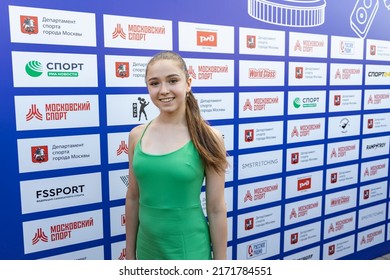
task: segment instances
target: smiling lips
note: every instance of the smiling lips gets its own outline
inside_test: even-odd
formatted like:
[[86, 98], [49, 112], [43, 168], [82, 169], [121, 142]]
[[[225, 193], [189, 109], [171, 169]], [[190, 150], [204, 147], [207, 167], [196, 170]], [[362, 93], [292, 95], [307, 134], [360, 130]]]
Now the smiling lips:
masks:
[[175, 98], [171, 97], [168, 97], [170, 98], [162, 98], [158, 100], [162, 101], [160, 102], [167, 103], [173, 100]]

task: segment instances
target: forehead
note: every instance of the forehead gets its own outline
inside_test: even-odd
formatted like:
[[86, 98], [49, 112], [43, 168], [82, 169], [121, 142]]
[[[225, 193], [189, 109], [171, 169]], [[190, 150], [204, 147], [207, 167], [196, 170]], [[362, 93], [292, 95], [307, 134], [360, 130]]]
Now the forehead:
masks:
[[146, 73], [148, 77], [153, 76], [162, 76], [176, 74], [180, 75], [184, 75], [183, 69], [180, 66], [179, 62], [175, 61], [176, 60], [165, 59], [161, 59], [151, 63], [148, 67], [148, 72]]

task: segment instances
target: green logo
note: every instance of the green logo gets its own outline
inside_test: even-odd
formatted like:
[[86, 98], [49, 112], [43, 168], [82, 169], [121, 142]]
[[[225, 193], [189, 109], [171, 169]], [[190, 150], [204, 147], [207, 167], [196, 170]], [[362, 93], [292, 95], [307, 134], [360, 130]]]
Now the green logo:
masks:
[[293, 102], [293, 106], [296, 108], [299, 108], [301, 106], [301, 102], [300, 98], [295, 98]]
[[26, 72], [29, 76], [33, 77], [37, 77], [41, 76], [43, 72], [43, 68], [41, 63], [38, 61], [33, 60], [33, 61], [28, 62], [25, 67]]

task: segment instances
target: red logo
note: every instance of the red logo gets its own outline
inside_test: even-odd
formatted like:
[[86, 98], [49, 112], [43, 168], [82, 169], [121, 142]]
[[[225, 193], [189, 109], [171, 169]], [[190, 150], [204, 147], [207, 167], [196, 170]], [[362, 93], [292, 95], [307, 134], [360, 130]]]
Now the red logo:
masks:
[[126, 223], [126, 218], [125, 214], [122, 214], [121, 217], [121, 226], [124, 226]]
[[253, 199], [251, 192], [248, 190], [246, 194], [245, 193], [244, 202], [245, 202], [249, 200], [250, 201], [254, 200]]
[[303, 67], [296, 67], [295, 71], [295, 75], [296, 79], [302, 79], [303, 77]]
[[290, 217], [290, 219], [295, 218], [297, 218], [297, 213], [295, 209], [296, 208], [292, 208], [290, 215], [289, 219]]
[[121, 143], [118, 148], [117, 150], [117, 154], [118, 156], [124, 152], [126, 154], [128, 154], [128, 147], [125, 141], [121, 141]]
[[188, 67], [188, 72], [189, 76], [193, 78], [193, 79], [197, 79], [197, 76], [195, 71], [192, 65]]
[[252, 257], [254, 253], [254, 251], [252, 245], [249, 245], [247, 248], [247, 252], [249, 257]]
[[245, 219], [245, 230], [250, 230], [254, 228], [254, 219], [253, 217], [251, 218]]
[[291, 138], [295, 136], [298, 137], [299, 137], [299, 133], [297, 128], [296, 127], [295, 125], [291, 134]]
[[334, 95], [334, 106], [340, 106], [341, 104], [341, 95]]
[[294, 47], [294, 51], [298, 51], [296, 50], [301, 51], [302, 51], [302, 48], [299, 40], [297, 40], [295, 46]]
[[119, 257], [118, 256], [118, 260], [125, 260], [126, 258], [126, 252], [125, 248], [123, 248]]
[[295, 153], [292, 153], [291, 156], [291, 164], [298, 164], [299, 162], [299, 152]]
[[338, 173], [337, 172], [335, 173], [331, 173], [330, 178], [330, 182], [333, 184], [337, 182], [338, 180]]
[[246, 39], [247, 47], [248, 48], [252, 49], [256, 47], [256, 36], [251, 35], [247, 35]]
[[299, 179], [298, 181], [298, 191], [306, 190], [311, 188], [311, 177], [307, 178]]
[[335, 245], [333, 244], [334, 245], [330, 245], [328, 248], [328, 255], [333, 255], [335, 252]]
[[249, 99], [246, 99], [245, 103], [243, 107], [243, 111], [246, 111], [248, 108], [251, 112], [252, 110], [252, 105]]
[[47, 162], [48, 160], [48, 146], [32, 146], [31, 148], [31, 152], [32, 162], [34, 163], [38, 163]]
[[216, 47], [217, 45], [217, 32], [198, 31], [197, 32], [197, 45], [200, 46], [207, 46]]
[[366, 201], [367, 198], [368, 200], [370, 196], [370, 190], [366, 189], [368, 190], [364, 190], [363, 197]]
[[20, 22], [21, 32], [27, 34], [37, 34], [38, 32], [38, 17], [34, 16], [25, 16], [21, 15], [20, 18]]
[[370, 55], [374, 56], [375, 54], [376, 56], [376, 46], [374, 45], [370, 45]]
[[129, 62], [115, 62], [116, 76], [116, 77], [121, 78], [128, 78], [130, 73], [129, 73], [130, 71], [129, 66]]
[[32, 240], [32, 244], [34, 245], [40, 241], [44, 242], [48, 242], [48, 237], [47, 237], [42, 229], [43, 228], [39, 228], [35, 234]]
[[124, 39], [126, 39], [126, 35], [121, 26], [121, 24], [117, 24], [116, 28], [115, 28], [113, 33], [112, 34], [112, 38], [114, 39], [118, 37], [120, 37]]
[[249, 130], [245, 130], [245, 142], [250, 142], [254, 141], [254, 129], [247, 129]]
[[374, 126], [374, 120], [372, 119], [368, 119], [367, 126], [368, 129], [372, 129]]
[[36, 119], [37, 117], [37, 119], [42, 121], [43, 120], [43, 116], [40, 112], [36, 105], [37, 104], [32, 104], [30, 110], [29, 108], [29, 112], [26, 115], [26, 121], [29, 121], [35, 117]]
[[293, 233], [292, 235], [291, 233], [290, 240], [290, 244], [294, 244], [298, 243], [298, 233]]

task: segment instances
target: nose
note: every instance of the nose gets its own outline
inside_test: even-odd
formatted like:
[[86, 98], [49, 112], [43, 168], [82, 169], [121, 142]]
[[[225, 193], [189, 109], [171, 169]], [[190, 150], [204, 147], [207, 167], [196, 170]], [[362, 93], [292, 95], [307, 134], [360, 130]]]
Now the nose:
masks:
[[162, 81], [161, 86], [160, 92], [163, 94], [168, 94], [169, 92], [169, 85], [167, 83], [163, 82]]

